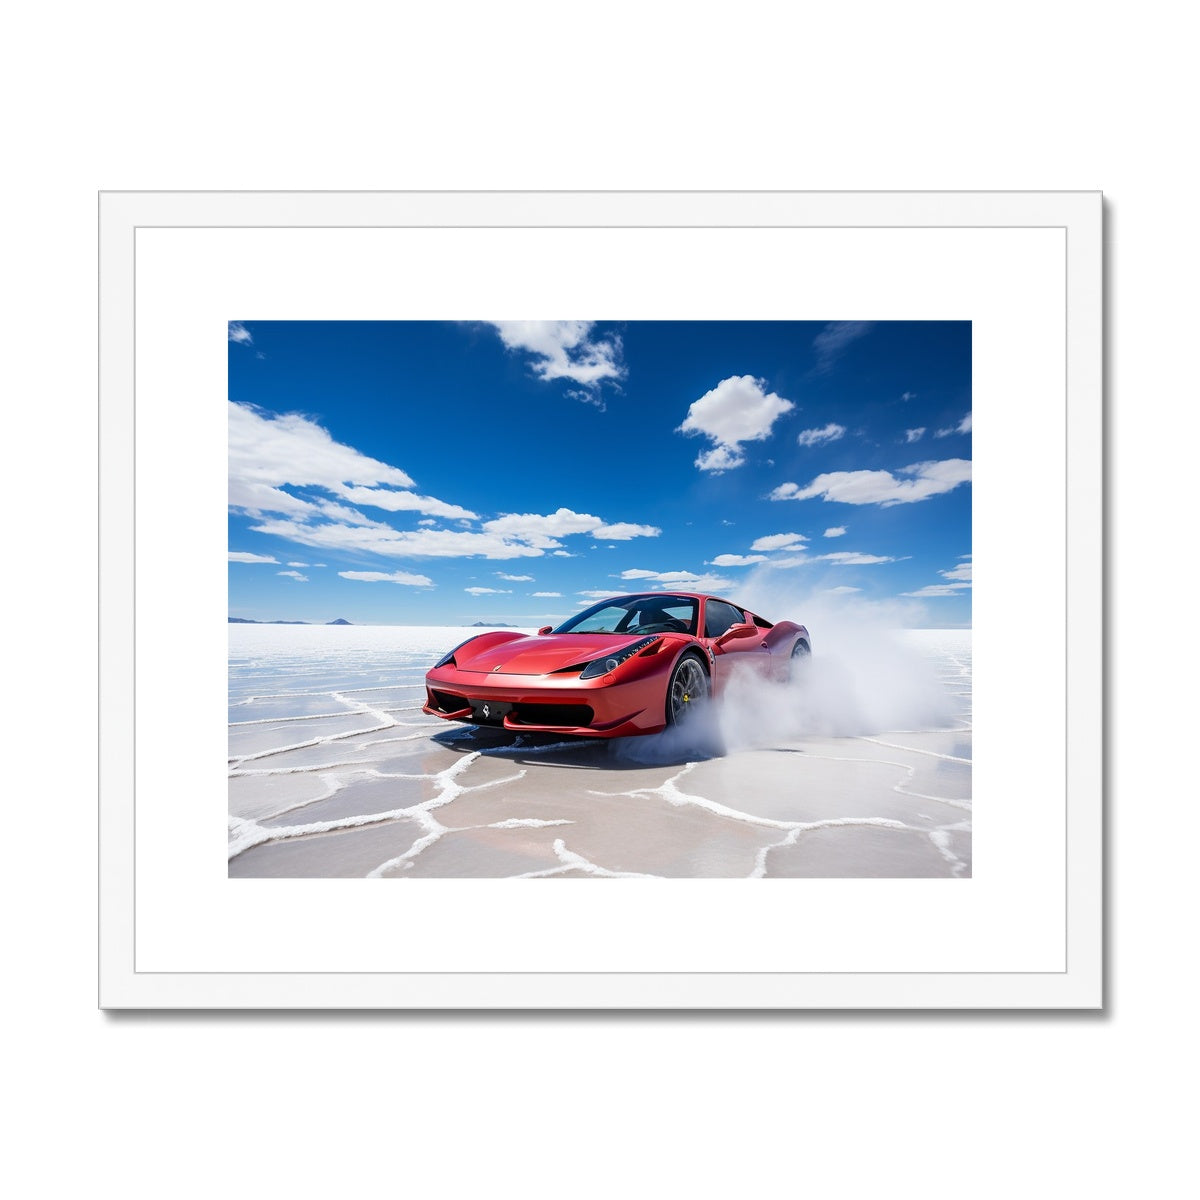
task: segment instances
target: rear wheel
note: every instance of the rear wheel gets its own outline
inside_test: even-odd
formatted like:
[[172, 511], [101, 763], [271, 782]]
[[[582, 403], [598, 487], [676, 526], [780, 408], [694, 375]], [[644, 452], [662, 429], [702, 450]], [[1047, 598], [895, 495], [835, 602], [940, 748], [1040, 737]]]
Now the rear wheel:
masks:
[[709, 678], [701, 661], [696, 655], [689, 653], [682, 657], [673, 670], [667, 692], [667, 720], [669, 725], [679, 725], [689, 719], [709, 696]]
[[802, 640], [798, 640], [793, 649], [789, 665], [790, 678], [795, 679], [802, 677], [811, 657], [811, 650], [808, 644]]

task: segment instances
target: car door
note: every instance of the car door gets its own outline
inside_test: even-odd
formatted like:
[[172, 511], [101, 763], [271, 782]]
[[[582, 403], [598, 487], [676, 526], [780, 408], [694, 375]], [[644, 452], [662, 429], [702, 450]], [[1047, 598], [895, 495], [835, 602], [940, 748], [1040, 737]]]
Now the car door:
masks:
[[709, 599], [705, 603], [704, 634], [712, 651], [713, 684], [716, 691], [722, 689], [735, 670], [750, 666], [765, 675], [769, 673], [771, 657], [765, 641], [765, 631], [755, 628], [752, 634], [729, 637], [731, 630], [746, 623], [746, 616], [743, 611], [724, 601]]

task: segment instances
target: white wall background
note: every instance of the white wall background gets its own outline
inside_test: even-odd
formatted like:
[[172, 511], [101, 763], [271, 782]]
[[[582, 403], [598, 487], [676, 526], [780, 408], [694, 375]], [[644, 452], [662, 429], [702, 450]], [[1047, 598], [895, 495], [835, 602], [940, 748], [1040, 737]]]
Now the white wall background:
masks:
[[[22, 8], [5, 20], [4, 345], [9, 736], [5, 752], [5, 1058], [10, 1170], [26, 1176], [22, 1195], [117, 1189], [123, 1195], [349, 1194], [370, 1188], [419, 1195], [473, 1195], [511, 1184], [522, 1193], [722, 1195], [783, 1190], [868, 1197], [912, 1186], [935, 1195], [1012, 1196], [1169, 1191], [1192, 1127], [1169, 1085], [1195, 1068], [1191, 854], [1197, 832], [1186, 755], [1195, 703], [1182, 694], [1195, 669], [1188, 566], [1196, 386], [1192, 369], [1197, 242], [1191, 181], [1195, 73], [1176, 7], [1152, 0], [1121, 16], [1082, 4], [863, 3], [837, 6], [516, 3], [166, 6], [116, 1]], [[169, 189], [1103, 189], [1108, 196], [1110, 699], [1110, 1001], [1105, 1015], [717, 1016], [106, 1016], [95, 1010], [95, 213], [97, 189]]]

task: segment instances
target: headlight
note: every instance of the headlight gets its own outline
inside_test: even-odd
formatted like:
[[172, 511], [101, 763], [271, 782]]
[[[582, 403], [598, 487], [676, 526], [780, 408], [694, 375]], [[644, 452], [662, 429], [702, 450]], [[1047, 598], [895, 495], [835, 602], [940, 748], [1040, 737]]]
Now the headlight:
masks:
[[648, 636], [614, 653], [587, 663], [581, 672], [580, 679], [588, 679], [598, 677], [613, 671], [623, 663], [660, 639], [656, 636]]
[[456, 646], [437, 661], [432, 669], [438, 669], [452, 662], [457, 651], [474, 638], [468, 638]]

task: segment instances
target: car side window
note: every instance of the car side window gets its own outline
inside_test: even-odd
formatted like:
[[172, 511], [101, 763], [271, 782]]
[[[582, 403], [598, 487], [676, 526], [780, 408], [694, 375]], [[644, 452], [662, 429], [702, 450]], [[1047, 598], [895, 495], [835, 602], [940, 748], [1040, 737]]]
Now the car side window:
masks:
[[706, 605], [705, 616], [705, 637], [714, 638], [721, 636], [734, 624], [743, 621], [743, 614], [732, 606], [720, 601], [709, 600]]

